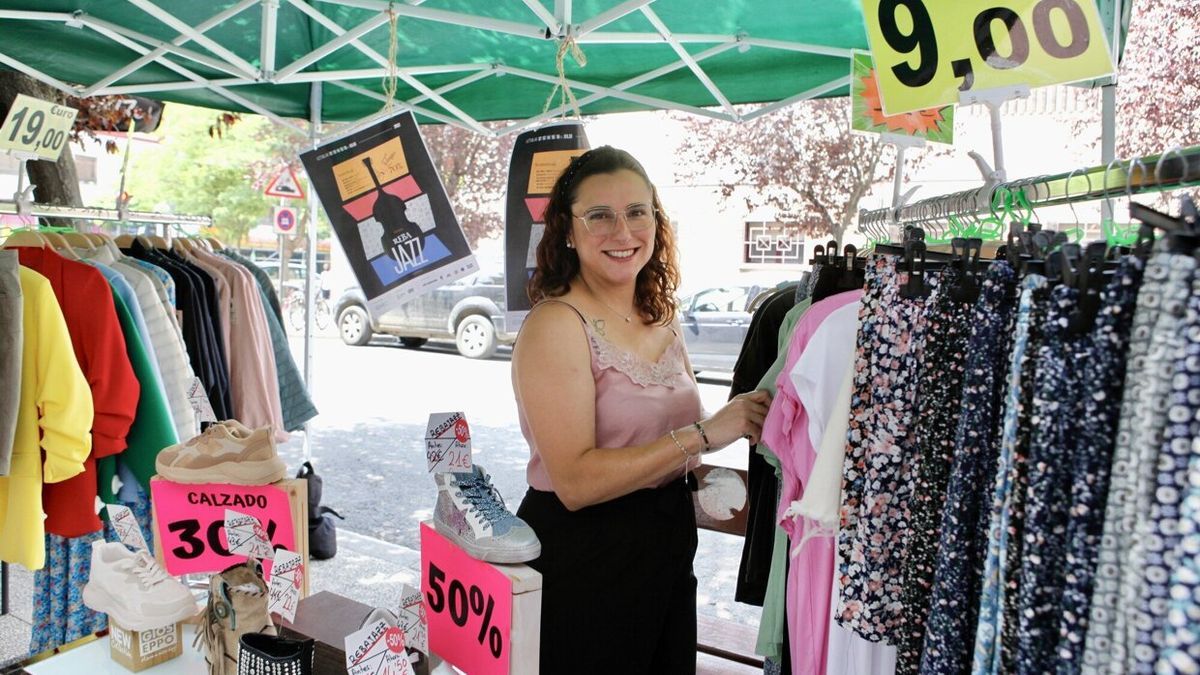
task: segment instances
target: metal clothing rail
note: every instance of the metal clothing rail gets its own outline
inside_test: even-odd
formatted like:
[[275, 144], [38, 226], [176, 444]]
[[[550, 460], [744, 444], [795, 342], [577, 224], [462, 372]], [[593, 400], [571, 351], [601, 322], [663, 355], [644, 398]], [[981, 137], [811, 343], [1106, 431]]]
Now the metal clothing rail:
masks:
[[14, 201], [0, 201], [0, 215], [25, 215], [37, 217], [52, 217], [91, 220], [165, 224], [187, 224], [208, 227], [212, 225], [212, 217], [200, 216], [134, 211], [123, 212], [113, 209], [32, 204], [28, 210], [22, 212]]
[[860, 210], [859, 228], [866, 233], [886, 237], [889, 226], [915, 225], [945, 220], [952, 216], [970, 216], [992, 211], [994, 197], [1005, 190], [1014, 194], [1023, 193], [1032, 208], [1036, 208], [1132, 196], [1200, 185], [1200, 145], [1187, 148], [1175, 148], [1159, 155], [1114, 161], [1108, 165], [1077, 169], [1066, 173], [1033, 177], [925, 199], [894, 209]]

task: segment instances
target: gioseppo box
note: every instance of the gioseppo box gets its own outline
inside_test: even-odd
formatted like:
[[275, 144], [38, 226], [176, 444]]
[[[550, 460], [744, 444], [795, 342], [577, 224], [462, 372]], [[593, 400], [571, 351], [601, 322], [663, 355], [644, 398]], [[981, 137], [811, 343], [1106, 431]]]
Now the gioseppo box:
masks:
[[182, 652], [181, 623], [176, 623], [160, 628], [142, 631], [126, 629], [110, 619], [109, 624], [110, 651], [112, 660], [133, 672], [138, 672], [180, 656]]

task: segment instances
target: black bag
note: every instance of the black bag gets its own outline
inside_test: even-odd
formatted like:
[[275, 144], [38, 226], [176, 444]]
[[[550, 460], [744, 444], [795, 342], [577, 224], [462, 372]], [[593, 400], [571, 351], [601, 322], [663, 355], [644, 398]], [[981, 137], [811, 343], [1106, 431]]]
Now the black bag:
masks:
[[310, 462], [305, 461], [299, 471], [296, 478], [306, 480], [308, 484], [308, 499], [309, 555], [311, 559], [322, 560], [334, 557], [337, 551], [336, 526], [331, 515], [344, 520], [342, 516], [331, 508], [320, 504], [323, 491], [323, 480], [314, 470]]
[[314, 639], [296, 640], [257, 633], [249, 633], [241, 636], [237, 671], [237, 675], [313, 675]]

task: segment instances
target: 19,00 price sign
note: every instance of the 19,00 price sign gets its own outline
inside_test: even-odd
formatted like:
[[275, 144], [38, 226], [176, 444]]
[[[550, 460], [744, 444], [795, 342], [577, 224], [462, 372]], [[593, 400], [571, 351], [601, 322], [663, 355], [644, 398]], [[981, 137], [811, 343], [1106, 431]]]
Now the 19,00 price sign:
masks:
[[69, 107], [18, 94], [0, 130], [0, 149], [11, 150], [33, 154], [42, 159], [56, 161], [69, 139], [69, 134], [78, 110]]
[[977, 0], [862, 0], [869, 38], [878, 69], [878, 76], [885, 113], [892, 115], [959, 102], [960, 92], [1019, 86], [1039, 86], [1096, 79], [1112, 74], [1114, 68], [1095, 0], [1000, 0], [996, 2]]

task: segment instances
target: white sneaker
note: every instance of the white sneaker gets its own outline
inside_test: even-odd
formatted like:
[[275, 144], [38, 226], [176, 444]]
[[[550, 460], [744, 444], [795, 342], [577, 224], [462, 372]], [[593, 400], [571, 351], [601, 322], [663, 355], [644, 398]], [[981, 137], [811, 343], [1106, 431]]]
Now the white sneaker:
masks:
[[508, 511], [501, 496], [491, 483], [489, 475], [478, 465], [474, 465], [471, 473], [435, 473], [435, 480], [438, 486], [438, 494], [434, 517], [435, 529], [450, 539], [472, 557], [482, 561], [498, 563], [521, 563], [536, 559], [541, 553], [540, 541], [530, 526]]
[[191, 618], [198, 613], [198, 607], [190, 591], [180, 582], [167, 574], [146, 551], [132, 552], [123, 544], [116, 542], [95, 541], [92, 548], [90, 577], [82, 592], [84, 604], [95, 611], [108, 614], [114, 621], [126, 629], [142, 631], [163, 627]]

